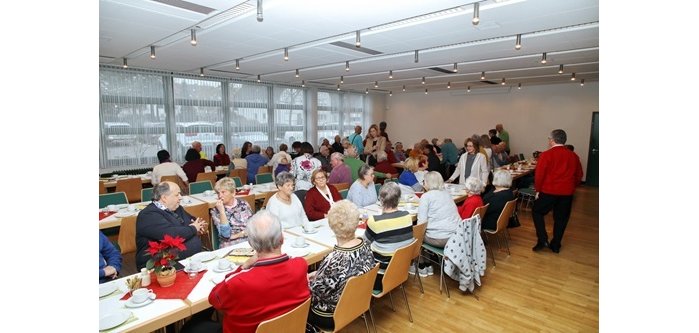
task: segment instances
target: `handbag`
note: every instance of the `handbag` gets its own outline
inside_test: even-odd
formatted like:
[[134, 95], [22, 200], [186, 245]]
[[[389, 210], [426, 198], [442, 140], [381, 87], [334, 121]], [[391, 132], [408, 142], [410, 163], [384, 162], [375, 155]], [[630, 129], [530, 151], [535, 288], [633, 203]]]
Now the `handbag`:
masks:
[[520, 227], [521, 225], [518, 218], [517, 212], [516, 209], [513, 213], [513, 215], [509, 218], [507, 228], [513, 228]]

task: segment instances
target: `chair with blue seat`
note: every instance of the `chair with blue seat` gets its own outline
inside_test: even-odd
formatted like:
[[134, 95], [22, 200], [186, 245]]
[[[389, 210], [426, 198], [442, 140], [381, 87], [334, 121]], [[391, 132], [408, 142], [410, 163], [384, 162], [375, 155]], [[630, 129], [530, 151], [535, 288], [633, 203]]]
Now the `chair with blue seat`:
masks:
[[99, 195], [99, 208], [101, 209], [109, 205], [128, 204], [128, 200], [126, 194], [123, 192], [116, 192], [112, 193], [103, 194]]
[[206, 181], [210, 181], [212, 187], [214, 186], [217, 180], [217, 174], [214, 172], [202, 172], [197, 174], [196, 178], [196, 182]]
[[346, 199], [348, 194], [349, 189], [342, 189], [344, 190], [339, 190], [339, 194], [341, 195], [342, 199]]
[[232, 178], [234, 182], [236, 187], [242, 187], [243, 185], [242, 181], [240, 177], [234, 176], [235, 177], [230, 177]]
[[375, 186], [375, 188], [377, 195], [378, 196], [380, 189], [382, 186], [382, 184], [380, 184], [376, 183]]
[[141, 190], [141, 199], [143, 202], [147, 202], [152, 201], [153, 193], [153, 189], [152, 187], [150, 188], [145, 188]]
[[189, 193], [192, 194], [197, 194], [202, 193], [208, 190], [213, 190], [213, 188], [210, 181], [208, 180], [203, 180], [205, 181], [201, 181], [190, 183], [189, 184]]
[[255, 176], [256, 184], [270, 183], [274, 181], [271, 173], [259, 173]]

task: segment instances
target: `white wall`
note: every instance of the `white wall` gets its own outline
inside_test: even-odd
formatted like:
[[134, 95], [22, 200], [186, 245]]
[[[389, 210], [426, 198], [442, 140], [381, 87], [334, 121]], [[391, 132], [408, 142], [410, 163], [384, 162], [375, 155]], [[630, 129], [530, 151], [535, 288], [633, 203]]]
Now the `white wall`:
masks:
[[[465, 138], [474, 134], [484, 134], [501, 122], [510, 135], [510, 147], [512, 153], [522, 153], [529, 158], [534, 150], [544, 151], [547, 147], [547, 137], [551, 130], [560, 128], [566, 131], [569, 144], [575, 145], [575, 151], [580, 157], [584, 172], [586, 168], [591, 126], [592, 113], [599, 110], [599, 94], [597, 82], [590, 82], [581, 87], [579, 83], [533, 86], [526, 86], [519, 90], [514, 86], [509, 93], [493, 94], [477, 94], [475, 89], [470, 92], [449, 90], [430, 93], [426, 96], [424, 92], [406, 93], [397, 93], [390, 97], [385, 96], [387, 131], [392, 142], [402, 141], [407, 149], [423, 138], [431, 139], [436, 136], [441, 141], [446, 137], [451, 137], [458, 148], [462, 146]], [[374, 109], [375, 115], [381, 113]]]

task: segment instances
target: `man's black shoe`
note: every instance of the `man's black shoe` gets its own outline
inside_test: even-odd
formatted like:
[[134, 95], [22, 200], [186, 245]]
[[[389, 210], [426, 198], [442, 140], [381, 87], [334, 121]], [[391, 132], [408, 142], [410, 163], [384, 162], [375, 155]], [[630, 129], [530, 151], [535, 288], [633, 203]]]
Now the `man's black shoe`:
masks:
[[555, 245], [551, 244], [550, 243], [549, 248], [555, 253], [559, 253], [560, 251], [560, 246]]
[[547, 243], [537, 243], [532, 249], [532, 251], [539, 251], [549, 246], [549, 244]]

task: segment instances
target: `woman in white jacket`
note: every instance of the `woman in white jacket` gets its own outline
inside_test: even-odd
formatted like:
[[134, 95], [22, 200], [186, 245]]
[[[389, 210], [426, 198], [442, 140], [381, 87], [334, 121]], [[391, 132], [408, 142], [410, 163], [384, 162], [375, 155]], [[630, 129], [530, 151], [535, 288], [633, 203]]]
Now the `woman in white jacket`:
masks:
[[478, 140], [474, 140], [472, 137], [465, 140], [466, 153], [462, 154], [457, 164], [455, 171], [447, 181], [448, 182], [452, 182], [458, 175], [459, 179], [459, 184], [464, 184], [466, 179], [469, 177], [475, 177], [481, 180], [483, 184], [488, 184], [488, 178], [489, 172], [486, 160], [486, 156], [480, 152], [480, 147]]

